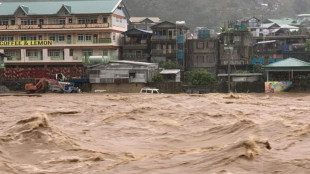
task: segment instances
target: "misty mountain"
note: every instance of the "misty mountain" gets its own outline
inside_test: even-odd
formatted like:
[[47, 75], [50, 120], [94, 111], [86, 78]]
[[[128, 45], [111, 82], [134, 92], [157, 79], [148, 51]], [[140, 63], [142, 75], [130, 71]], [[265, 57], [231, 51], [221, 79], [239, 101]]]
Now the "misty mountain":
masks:
[[[247, 17], [252, 17], [254, 16], [260, 19], [273, 18], [294, 17], [298, 14], [303, 13], [310, 13], [310, 0], [124, 0], [125, 3], [129, 11], [131, 16], [157, 16], [164, 20], [170, 21], [185, 20], [192, 30], [195, 27], [206, 27], [214, 29], [217, 29], [229, 20], [235, 20]], [[269, 4], [267, 5], [263, 5], [261, 4]]]

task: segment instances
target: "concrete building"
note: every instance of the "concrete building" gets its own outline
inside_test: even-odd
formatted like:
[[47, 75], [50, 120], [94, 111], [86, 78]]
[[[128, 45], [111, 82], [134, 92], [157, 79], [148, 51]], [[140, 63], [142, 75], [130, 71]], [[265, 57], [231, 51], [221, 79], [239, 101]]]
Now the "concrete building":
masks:
[[224, 74], [228, 72], [229, 70], [227, 69], [229, 64], [233, 67], [235, 68], [230, 72], [232, 73], [236, 70], [243, 70], [248, 69], [248, 65], [252, 64], [251, 63], [252, 53], [252, 35], [249, 31], [245, 31], [241, 30], [239, 31], [237, 30], [233, 32], [225, 32], [221, 34], [220, 39], [219, 53], [219, 57], [218, 66], [217, 67], [220, 74]]
[[126, 60], [132, 60], [145, 62], [150, 60], [151, 47], [151, 43], [152, 31], [139, 29], [137, 28], [133, 28], [123, 33], [122, 44], [122, 49], [123, 47], [121, 59]]
[[181, 23], [173, 23], [166, 21], [165, 21], [151, 27], [153, 31], [153, 33], [151, 41], [151, 61], [154, 62], [159, 62], [171, 60], [171, 61], [175, 62], [180, 65], [183, 65], [185, 51], [184, 53], [184, 46], [186, 43], [186, 36], [188, 29], [188, 27], [186, 27], [185, 22]]
[[210, 38], [206, 39], [191, 39], [187, 40], [187, 44], [186, 65], [186, 70], [200, 69], [204, 69], [215, 75], [216, 73], [216, 67], [218, 60], [218, 39], [214, 38]]
[[160, 19], [161, 18], [155, 17], [131, 17], [129, 20], [128, 29], [139, 28], [137, 29], [147, 30], [151, 30], [151, 26], [155, 25], [161, 22]]
[[109, 92], [139, 92], [141, 88], [145, 86], [149, 82], [151, 82], [153, 76], [158, 73], [158, 64], [154, 63], [138, 62], [122, 60], [117, 61], [111, 61], [107, 64], [99, 64], [89, 69], [89, 81], [92, 85], [92, 91], [99, 90], [106, 90]]
[[87, 0], [81, 1], [67, 0], [65, 1], [55, 1], [51, 2], [47, 1], [15, 2], [4, 2], [0, 4], [0, 51], [10, 57], [4, 60], [6, 68], [31, 67], [45, 68], [81, 66], [83, 62], [89, 62], [89, 56], [102, 56], [119, 58], [120, 45], [119, 40], [121, 33], [127, 30], [127, 22], [128, 14], [122, 0], [106, 0], [102, 1], [94, 0]]

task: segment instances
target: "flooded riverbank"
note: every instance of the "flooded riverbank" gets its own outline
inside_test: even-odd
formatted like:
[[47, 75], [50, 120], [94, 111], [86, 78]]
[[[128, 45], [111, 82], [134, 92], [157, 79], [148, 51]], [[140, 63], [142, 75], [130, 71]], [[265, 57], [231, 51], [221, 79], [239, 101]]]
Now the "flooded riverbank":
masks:
[[310, 173], [310, 111], [309, 107], [310, 99], [310, 94], [221, 94], [189, 95], [185, 94], [175, 95], [107, 94], [45, 94], [40, 97], [10, 96], [0, 97], [0, 169], [1, 173], [112, 173], [222, 173], [297, 173], [303, 174]]

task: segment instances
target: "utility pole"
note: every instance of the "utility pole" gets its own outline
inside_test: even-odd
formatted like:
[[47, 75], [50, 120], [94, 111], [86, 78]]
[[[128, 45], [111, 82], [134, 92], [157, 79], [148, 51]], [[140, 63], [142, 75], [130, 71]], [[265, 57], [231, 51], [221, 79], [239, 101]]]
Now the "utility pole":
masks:
[[[228, 77], [228, 93], [232, 92], [231, 91], [231, 61], [232, 57], [233, 47], [229, 42], [228, 45], [224, 47], [224, 50], [228, 50], [229, 52], [229, 57], [227, 53], [228, 65], [227, 71]], [[229, 39], [229, 36], [228, 37]]]

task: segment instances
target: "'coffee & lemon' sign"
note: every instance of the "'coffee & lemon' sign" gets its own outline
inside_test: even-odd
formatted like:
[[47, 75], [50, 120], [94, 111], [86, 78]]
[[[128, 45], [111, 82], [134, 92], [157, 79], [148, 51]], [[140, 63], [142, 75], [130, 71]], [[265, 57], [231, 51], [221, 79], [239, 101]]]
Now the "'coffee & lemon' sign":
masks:
[[0, 46], [48, 46], [53, 45], [53, 41], [51, 40], [27, 40], [25, 41], [0, 41]]

